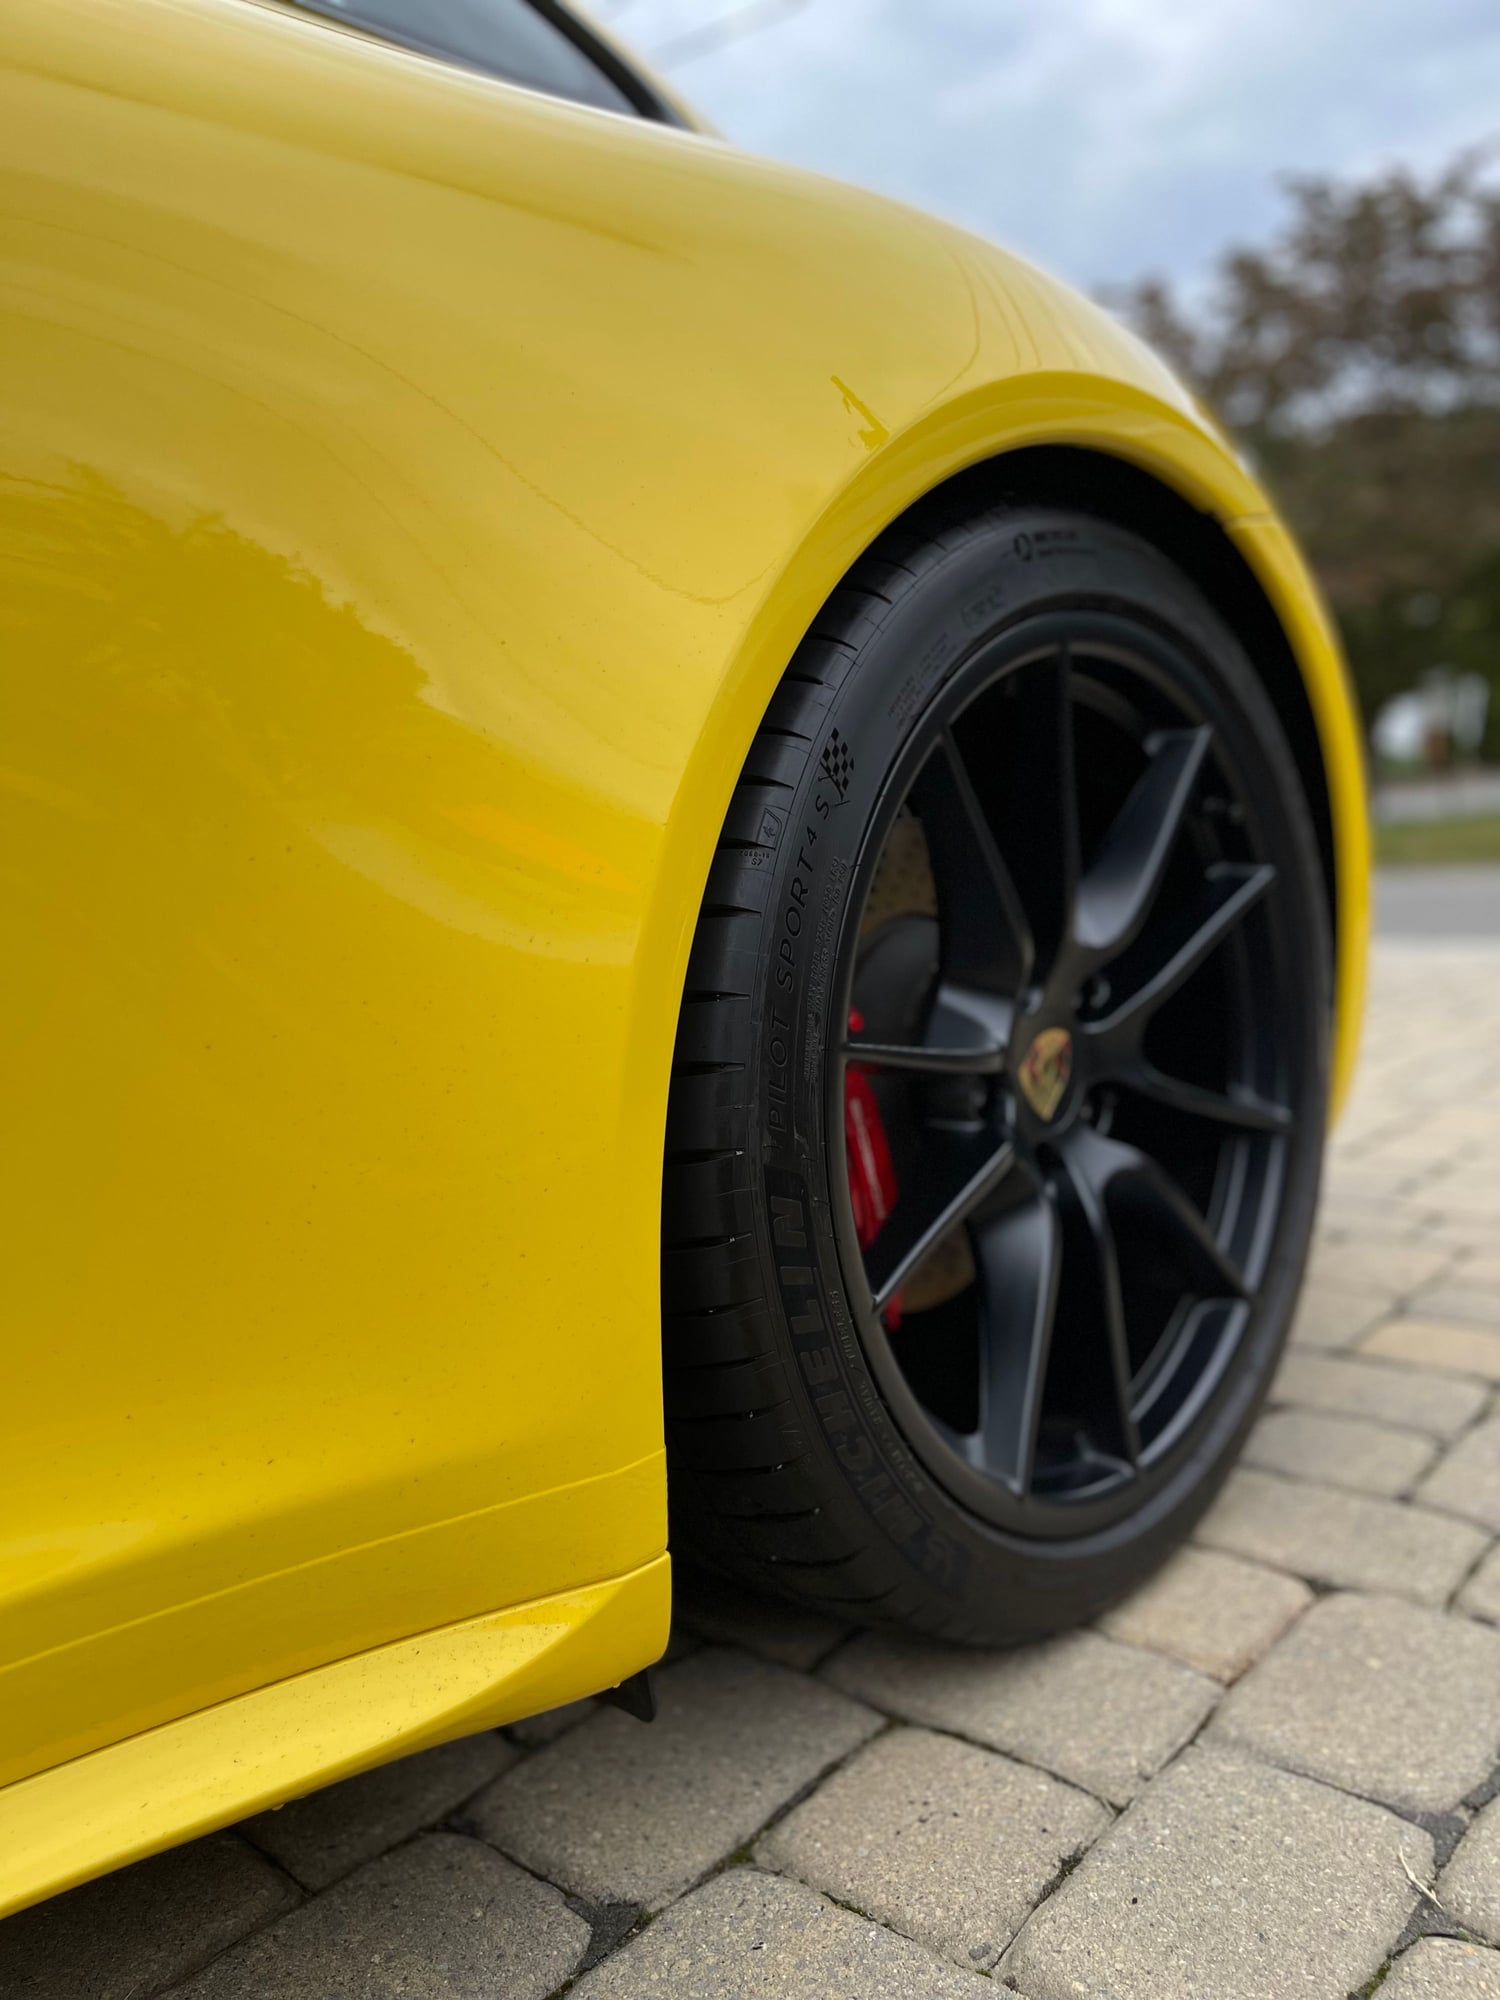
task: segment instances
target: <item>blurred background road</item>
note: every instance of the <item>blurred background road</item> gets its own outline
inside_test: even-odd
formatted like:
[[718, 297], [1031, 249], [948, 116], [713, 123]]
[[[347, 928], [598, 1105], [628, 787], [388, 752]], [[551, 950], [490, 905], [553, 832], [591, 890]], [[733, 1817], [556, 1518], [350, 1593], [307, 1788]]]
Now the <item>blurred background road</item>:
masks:
[[1376, 879], [1376, 919], [1378, 935], [1395, 940], [1422, 939], [1470, 939], [1494, 944], [1500, 937], [1500, 867], [1450, 867], [1383, 870]]

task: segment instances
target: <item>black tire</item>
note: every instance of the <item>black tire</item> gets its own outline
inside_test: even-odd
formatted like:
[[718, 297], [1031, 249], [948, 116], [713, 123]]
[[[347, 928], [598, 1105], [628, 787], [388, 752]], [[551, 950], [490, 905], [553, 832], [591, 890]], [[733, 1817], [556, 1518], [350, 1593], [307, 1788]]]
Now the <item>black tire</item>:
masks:
[[[664, 1184], [664, 1336], [673, 1543], [750, 1582], [846, 1617], [975, 1642], [1018, 1642], [1087, 1618], [1137, 1584], [1184, 1538], [1218, 1489], [1263, 1398], [1295, 1305], [1316, 1204], [1325, 1118], [1330, 948], [1316, 843], [1294, 763], [1257, 672], [1215, 611], [1159, 552], [1114, 525], [1050, 509], [1019, 507], [890, 533], [835, 592], [783, 678], [743, 769], [714, 860], [691, 956], [673, 1065]], [[976, 1185], [977, 1200], [878, 1312], [873, 1299]], [[872, 1060], [863, 1026], [865, 997], [889, 1015]], [[880, 865], [912, 879], [868, 895]], [[851, 1194], [845, 1126], [861, 1146]]]

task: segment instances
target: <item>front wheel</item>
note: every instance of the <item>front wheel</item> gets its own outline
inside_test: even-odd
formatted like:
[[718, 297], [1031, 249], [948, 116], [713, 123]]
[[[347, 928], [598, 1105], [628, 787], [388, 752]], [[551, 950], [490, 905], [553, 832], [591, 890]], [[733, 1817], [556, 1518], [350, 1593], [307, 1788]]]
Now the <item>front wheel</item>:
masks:
[[1016, 1641], [1086, 1618], [1135, 1585], [1188, 1531], [1220, 1484], [1262, 1399], [1292, 1313], [1314, 1214], [1325, 1118], [1330, 949], [1316, 850], [1298, 774], [1264, 688], [1234, 637], [1190, 584], [1148, 545], [1112, 525], [1049, 510], [1013, 510], [882, 543], [839, 590], [788, 670], [745, 765], [717, 852], [694, 943], [673, 1068], [665, 1178], [663, 1282], [674, 1535], [748, 1580], [865, 1622], [898, 1623], [965, 1640]]

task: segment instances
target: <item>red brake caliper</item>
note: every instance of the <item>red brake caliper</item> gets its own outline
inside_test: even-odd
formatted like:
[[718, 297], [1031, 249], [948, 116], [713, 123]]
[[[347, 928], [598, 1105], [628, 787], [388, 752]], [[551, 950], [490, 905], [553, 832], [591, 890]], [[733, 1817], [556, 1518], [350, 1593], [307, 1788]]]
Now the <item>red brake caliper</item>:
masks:
[[[869, 1073], [855, 1062], [846, 1066], [845, 1105], [846, 1147], [851, 1200], [859, 1245], [864, 1249], [874, 1242], [895, 1205], [898, 1189], [893, 1160], [877, 1097]], [[900, 1322], [899, 1295], [885, 1308], [885, 1322], [893, 1328]], [[849, 1030], [853, 1035], [863, 1031], [864, 1021], [857, 1009], [849, 1012]]]

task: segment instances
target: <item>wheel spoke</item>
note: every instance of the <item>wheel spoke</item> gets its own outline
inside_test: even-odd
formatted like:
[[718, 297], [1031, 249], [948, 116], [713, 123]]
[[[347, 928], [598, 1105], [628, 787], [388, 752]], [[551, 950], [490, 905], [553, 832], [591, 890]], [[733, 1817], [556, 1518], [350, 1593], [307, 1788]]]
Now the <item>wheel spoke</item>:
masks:
[[1018, 675], [1012, 719], [1017, 751], [1004, 800], [994, 802], [997, 813], [1003, 810], [1007, 847], [1033, 927], [1042, 964], [1046, 966], [1071, 932], [1079, 873], [1079, 820], [1074, 757], [1074, 730], [1071, 656], [1065, 644], [1051, 657], [1033, 662]]
[[[904, 1187], [894, 1216], [865, 1254], [866, 1271], [876, 1310], [881, 1313], [938, 1243], [990, 1198], [1014, 1167], [1014, 1149], [1006, 1142], [997, 1148], [990, 1138], [951, 1149], [938, 1145], [936, 1133], [930, 1131], [927, 1140], [927, 1170], [923, 1181], [912, 1187]], [[950, 1153], [950, 1170], [938, 1177], [931, 1155]], [[951, 1170], [952, 1151], [965, 1163], [957, 1174]]]
[[[1114, 1409], [1123, 1457], [1133, 1469], [1140, 1460], [1141, 1440], [1133, 1402], [1132, 1373], [1117, 1250], [1105, 1195], [1112, 1169], [1107, 1156], [1101, 1156], [1093, 1144], [1075, 1143], [1064, 1153], [1065, 1168], [1090, 1245], [1103, 1318], [1103, 1331]], [[1111, 1142], [1098, 1140], [1098, 1147], [1108, 1147]], [[1088, 1131], [1089, 1142], [1098, 1136]]]
[[1124, 987], [1124, 995], [1103, 1018], [1082, 1026], [1106, 1060], [1111, 1043], [1121, 1050], [1137, 1043], [1150, 1017], [1176, 993], [1272, 887], [1277, 873], [1272, 865], [1215, 863], [1208, 869], [1198, 896], [1169, 920], [1145, 930], [1120, 961], [1117, 983]]
[[1120, 1071], [1115, 1080], [1140, 1095], [1166, 1107], [1215, 1123], [1245, 1131], [1272, 1134], [1290, 1131], [1293, 1116], [1287, 1106], [1268, 1100], [1244, 1086], [1232, 1086], [1224, 1093], [1206, 1089], [1169, 1075], [1144, 1060]]
[[1154, 1234], [1194, 1287], [1198, 1297], [1243, 1300], [1248, 1288], [1240, 1270], [1220, 1245], [1205, 1220], [1172, 1177], [1156, 1163], [1143, 1157], [1140, 1170], [1122, 1180], [1120, 1200], [1121, 1211], [1137, 1213], [1143, 1229]]
[[1005, 997], [945, 980], [938, 988], [927, 1021], [924, 1039], [920, 1044], [894, 1044], [851, 1040], [844, 1045], [844, 1057], [869, 1067], [912, 1072], [957, 1075], [995, 1074], [1003, 1068], [1014, 1016], [1013, 1004]]
[[1030, 1202], [970, 1228], [979, 1289], [980, 1421], [974, 1445], [983, 1469], [1003, 1480], [1019, 1496], [1031, 1486], [1043, 1392], [1055, 1316], [1061, 1261], [1061, 1234], [1055, 1198], [1044, 1188]]
[[1199, 1298], [1245, 1299], [1248, 1291], [1242, 1274], [1218, 1242], [1208, 1224], [1171, 1175], [1159, 1163], [1140, 1150], [1081, 1125], [1069, 1137], [1065, 1152], [1076, 1183], [1080, 1178], [1095, 1189], [1103, 1205], [1131, 1224], [1131, 1241], [1137, 1231], [1151, 1238], [1168, 1256]]
[[1097, 853], [1080, 882], [1074, 921], [1074, 940], [1087, 961], [1098, 964], [1119, 955], [1140, 932], [1159, 889], [1210, 744], [1211, 730], [1200, 728], [1163, 733], [1156, 740], [1151, 760], [1108, 830]]
[[1071, 654], [1066, 646], [1060, 652], [1056, 673], [1042, 678], [1035, 720], [1038, 753], [1037, 774], [1039, 784], [1049, 785], [1055, 829], [1057, 863], [1066, 925], [1076, 900], [1080, 868], [1079, 845], [1079, 819], [1075, 765]]
[[944, 972], [955, 980], [997, 991], [1014, 991], [1029, 982], [1036, 957], [1030, 925], [952, 732], [945, 732], [912, 787], [912, 804], [922, 824], [938, 894]]

